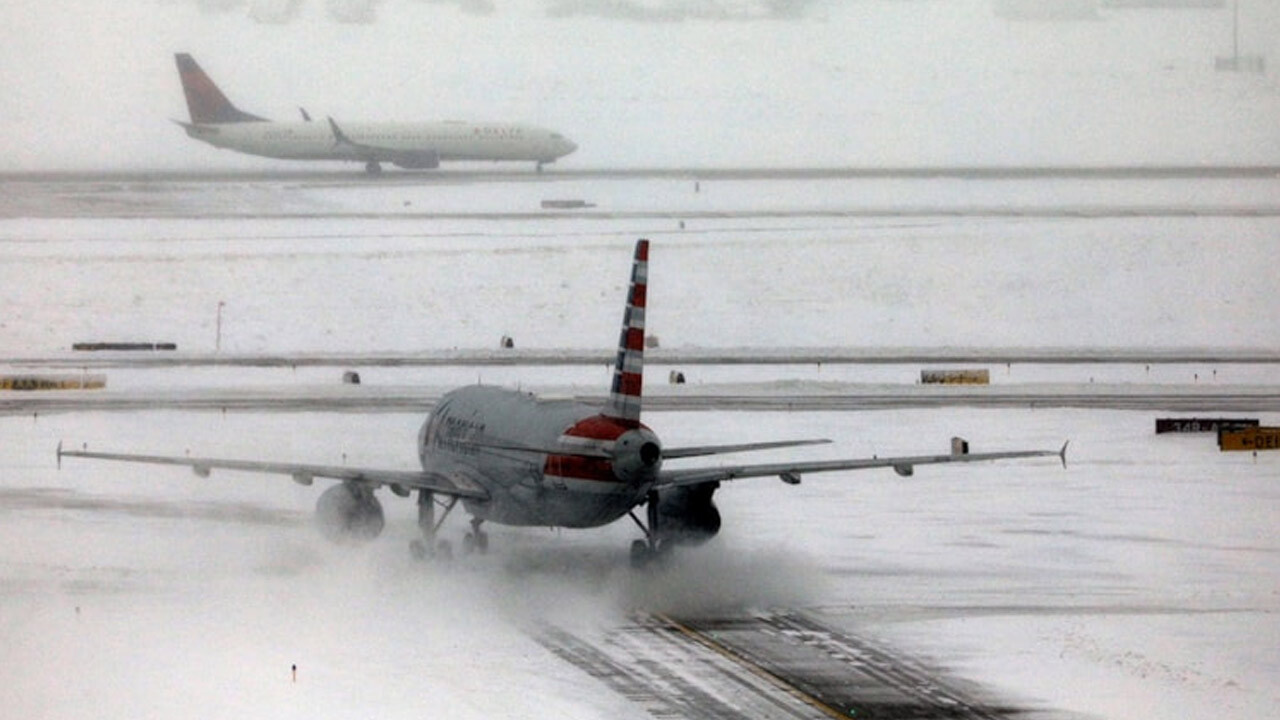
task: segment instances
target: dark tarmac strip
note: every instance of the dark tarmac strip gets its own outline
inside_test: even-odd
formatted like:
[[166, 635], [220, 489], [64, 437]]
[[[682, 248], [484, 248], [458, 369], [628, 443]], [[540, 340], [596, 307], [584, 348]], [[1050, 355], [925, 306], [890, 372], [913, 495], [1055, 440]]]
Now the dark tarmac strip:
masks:
[[247, 502], [199, 500], [185, 499], [180, 502], [156, 499], [120, 497], [93, 494], [65, 488], [35, 487], [0, 487], [0, 511], [29, 513], [34, 512], [59, 512], [112, 513], [136, 518], [159, 519], [192, 519], [228, 523], [240, 523], [263, 526], [290, 527], [304, 526], [311, 521], [309, 515], [301, 512], [267, 508]]
[[351, 166], [333, 165], [326, 168], [287, 166], [277, 169], [218, 169], [56, 170], [0, 172], [0, 182], [29, 183], [71, 183], [94, 182], [163, 183], [317, 182], [359, 185], [408, 185], [522, 181], [555, 182], [564, 180], [641, 179], [768, 180], [957, 178], [966, 179], [1139, 179], [1280, 178], [1280, 166], [1264, 165], [1181, 165], [935, 166], [713, 167], [551, 168], [539, 174], [525, 169], [495, 169], [460, 166], [423, 172], [395, 172], [371, 178]]
[[[653, 365], [849, 365], [955, 364], [1187, 364], [1280, 364], [1280, 349], [1260, 349], [1032, 348], [916, 348], [799, 348], [759, 349], [646, 349], [646, 361]], [[83, 352], [48, 356], [0, 357], [0, 367], [48, 369], [203, 367], [207, 366], [280, 368], [319, 367], [365, 368], [370, 367], [612, 366], [616, 358], [610, 352], [571, 349], [477, 349], [410, 353], [327, 353], [239, 355], [215, 353], [119, 352]]]
[[[837, 392], [807, 395], [785, 394], [646, 394], [645, 409], [649, 411], [754, 411], [759, 412], [838, 411], [958, 407], [991, 408], [1067, 408], [1164, 411], [1280, 412], [1280, 387], [1238, 389], [1226, 386], [1192, 392], [1128, 391], [1101, 388], [1085, 391], [1047, 391], [1028, 389], [959, 390], [952, 388], [925, 390], [905, 385], [901, 391]], [[319, 392], [314, 387], [282, 392], [220, 390], [153, 392], [67, 391], [7, 392], [0, 396], [0, 415], [24, 415], [75, 412], [127, 412], [169, 410], [217, 412], [307, 412], [428, 413], [440, 397], [439, 392], [410, 388], [385, 388], [374, 391], [366, 387], [360, 392]], [[571, 398], [588, 405], [604, 405], [603, 395], [578, 395]]]
[[854, 718], [884, 720], [997, 720], [1028, 712], [1002, 703], [991, 704], [924, 663], [871, 642], [825, 626], [801, 614], [787, 611], [732, 617], [687, 619], [641, 614], [596, 645], [556, 627], [544, 628], [537, 638], [549, 651], [639, 705], [656, 718]]

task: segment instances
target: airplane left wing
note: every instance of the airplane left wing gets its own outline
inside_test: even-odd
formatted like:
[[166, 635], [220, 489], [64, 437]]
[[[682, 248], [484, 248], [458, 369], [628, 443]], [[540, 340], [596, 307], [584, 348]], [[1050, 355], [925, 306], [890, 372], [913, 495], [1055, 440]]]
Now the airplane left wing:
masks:
[[60, 468], [62, 457], [70, 457], [190, 467], [198, 476], [207, 477], [213, 469], [288, 475], [301, 484], [309, 485], [314, 478], [328, 478], [361, 484], [374, 488], [385, 485], [399, 491], [426, 490], [443, 495], [475, 499], [488, 499], [488, 493], [476, 483], [461, 475], [439, 472], [388, 470], [337, 466], [223, 459], [183, 457], [63, 450], [61, 442], [56, 452]]
[[1059, 451], [1014, 451], [983, 453], [953, 452], [949, 454], [859, 459], [744, 465], [694, 469], [663, 470], [653, 488], [657, 490], [745, 478], [775, 476], [790, 484], [799, 484], [802, 475], [807, 473], [891, 467], [901, 476], [911, 476], [918, 465], [964, 462], [976, 462], [1007, 459], [1041, 457], [1058, 457], [1066, 466], [1066, 452], [1068, 443], [1064, 443]]

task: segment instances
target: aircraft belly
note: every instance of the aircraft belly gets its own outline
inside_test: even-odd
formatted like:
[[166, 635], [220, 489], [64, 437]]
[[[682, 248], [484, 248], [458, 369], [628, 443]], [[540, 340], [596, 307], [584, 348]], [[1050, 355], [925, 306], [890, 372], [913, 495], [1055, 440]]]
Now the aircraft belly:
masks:
[[587, 528], [609, 524], [625, 514], [637, 501], [636, 491], [622, 483], [543, 476], [541, 464], [513, 463], [497, 474], [489, 467], [490, 477], [506, 477], [501, 487], [491, 488], [491, 497], [482, 505], [468, 506], [468, 511], [497, 523], [520, 526]]
[[590, 487], [603, 484], [569, 480], [562, 483], [557, 478], [549, 478], [540, 486], [520, 485], [494, 493], [488, 501], [467, 505], [468, 511], [489, 521], [502, 524], [521, 526], [588, 528], [609, 524], [626, 514], [637, 502], [636, 494], [629, 486], [611, 483], [612, 488]]

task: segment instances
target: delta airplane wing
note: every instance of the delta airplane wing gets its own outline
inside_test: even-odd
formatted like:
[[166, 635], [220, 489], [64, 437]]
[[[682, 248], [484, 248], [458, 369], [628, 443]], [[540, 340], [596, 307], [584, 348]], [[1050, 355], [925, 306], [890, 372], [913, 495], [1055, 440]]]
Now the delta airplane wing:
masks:
[[[657, 435], [641, 420], [649, 242], [641, 239], [636, 246], [610, 395], [602, 408], [568, 400], [541, 399], [530, 393], [479, 385], [457, 388], [441, 397], [423, 423], [416, 443], [421, 471], [384, 470], [335, 466], [64, 450], [58, 445], [58, 460], [66, 457], [187, 466], [204, 476], [217, 469], [283, 474], [307, 486], [317, 477], [339, 480], [317, 500], [317, 518], [322, 531], [331, 538], [376, 536], [383, 528], [383, 513], [374, 491], [385, 486], [403, 498], [417, 492], [418, 524], [423, 535], [410, 546], [418, 557], [450, 552], [447, 541], [435, 539], [438, 528], [458, 502], [471, 514], [471, 530], [464, 538], [466, 549], [484, 551], [488, 541], [480, 526], [486, 522], [517, 526], [594, 528], [630, 515], [645, 535], [631, 544], [632, 563], [641, 566], [668, 553], [676, 545], [698, 545], [717, 535], [722, 521], [712, 497], [724, 481], [774, 475], [789, 484], [798, 484], [802, 474], [885, 468], [910, 477], [917, 465], [1056, 457], [1066, 464], [1066, 444], [1061, 449], [969, 453], [967, 442], [955, 437], [949, 454], [735, 465], [684, 469], [663, 469], [663, 461], [828, 443], [828, 440], [789, 440], [664, 448]], [[437, 504], [446, 508], [438, 522], [434, 515]], [[647, 523], [635, 514], [643, 506]]]
[[305, 109], [299, 108], [303, 121], [277, 122], [237, 109], [188, 53], [177, 53], [175, 57], [190, 115], [190, 122], [174, 120], [192, 138], [220, 148], [277, 159], [357, 161], [365, 163], [367, 173], [378, 174], [384, 161], [406, 169], [434, 169], [444, 161], [521, 161], [534, 163], [538, 170], [577, 149], [575, 144], [559, 133], [531, 125], [505, 123], [424, 122], [338, 124], [330, 117], [327, 123], [314, 123]]

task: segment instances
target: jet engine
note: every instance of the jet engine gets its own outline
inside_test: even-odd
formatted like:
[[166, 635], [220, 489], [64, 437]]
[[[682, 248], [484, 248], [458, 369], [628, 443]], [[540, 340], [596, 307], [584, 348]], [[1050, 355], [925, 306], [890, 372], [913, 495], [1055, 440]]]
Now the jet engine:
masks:
[[426, 151], [422, 152], [409, 152], [396, 155], [391, 162], [398, 167], [406, 169], [434, 169], [439, 167], [440, 160], [439, 154], [433, 151]]
[[719, 486], [718, 481], [676, 488], [660, 492], [657, 510], [658, 516], [658, 533], [660, 541], [691, 545], [696, 545], [706, 542], [717, 534], [721, 526], [721, 516], [713, 501], [713, 494]]
[[343, 483], [330, 488], [318, 498], [316, 509], [316, 523], [322, 534], [331, 541], [344, 542], [372, 540], [380, 534], [385, 524], [384, 514], [380, 503], [371, 489], [355, 484]]
[[636, 482], [643, 478], [650, 478], [656, 476], [661, 466], [662, 456], [661, 447], [656, 436], [646, 428], [625, 432], [615, 442], [612, 461], [615, 477], [626, 482]]

